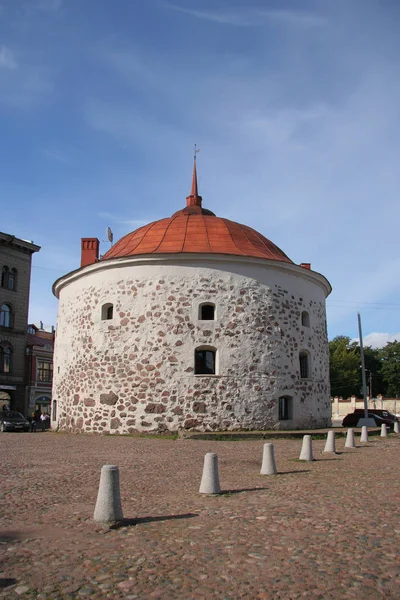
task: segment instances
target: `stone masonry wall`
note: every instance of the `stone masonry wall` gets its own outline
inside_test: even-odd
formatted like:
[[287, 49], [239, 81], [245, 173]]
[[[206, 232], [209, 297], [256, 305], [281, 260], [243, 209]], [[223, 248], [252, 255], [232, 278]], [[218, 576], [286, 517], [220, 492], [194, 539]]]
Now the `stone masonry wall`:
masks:
[[[328, 351], [325, 315], [325, 297], [321, 288], [292, 274], [281, 276], [276, 270], [264, 268], [258, 280], [231, 270], [194, 266], [149, 265], [123, 267], [89, 273], [61, 289], [54, 362], [53, 399], [57, 401], [57, 425], [60, 429], [77, 432], [119, 433], [176, 431], [181, 429], [205, 431], [251, 429], [320, 427], [329, 425], [331, 412], [328, 376]], [[194, 350], [201, 345], [217, 349], [217, 375], [194, 375]], [[283, 395], [292, 396], [293, 420], [278, 421], [278, 398]], [[311, 361], [311, 378], [301, 380], [299, 369], [300, 350], [308, 350]], [[216, 305], [215, 321], [199, 321], [199, 304], [208, 301]], [[101, 308], [106, 302], [114, 305], [113, 320], [101, 320]], [[301, 313], [304, 309], [310, 313], [310, 327], [301, 326]]]

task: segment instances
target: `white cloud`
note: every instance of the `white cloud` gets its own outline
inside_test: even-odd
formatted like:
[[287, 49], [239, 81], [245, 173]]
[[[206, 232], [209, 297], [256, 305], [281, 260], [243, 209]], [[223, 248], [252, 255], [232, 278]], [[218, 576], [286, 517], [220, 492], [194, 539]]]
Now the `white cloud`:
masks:
[[15, 59], [11, 50], [4, 45], [3, 44], [0, 48], [0, 68], [4, 68], [14, 70], [12, 69], [17, 69], [18, 65]]
[[291, 26], [300, 27], [310, 27], [319, 26], [325, 22], [321, 17], [313, 14], [304, 12], [287, 10], [266, 10], [248, 9], [231, 11], [221, 10], [203, 10], [191, 9], [172, 4], [165, 4], [164, 7], [187, 14], [193, 17], [225, 25], [244, 27], [262, 26], [270, 22]]
[[365, 346], [370, 346], [373, 348], [381, 348], [385, 346], [389, 342], [400, 341], [400, 332], [394, 334], [373, 332], [363, 338], [363, 342]]

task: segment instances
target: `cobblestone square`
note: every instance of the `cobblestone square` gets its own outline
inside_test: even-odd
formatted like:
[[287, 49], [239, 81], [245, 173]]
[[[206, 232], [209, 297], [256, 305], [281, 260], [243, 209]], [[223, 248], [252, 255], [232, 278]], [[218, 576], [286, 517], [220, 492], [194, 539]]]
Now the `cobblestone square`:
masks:
[[[1, 511], [0, 516], [0, 598], [33, 598], [53, 600], [72, 598], [161, 599], [255, 599], [400, 598], [400, 525], [399, 520], [400, 490], [398, 468], [400, 457], [400, 436], [372, 437], [368, 443], [353, 450], [344, 448], [345, 437], [336, 438], [337, 455], [322, 454], [326, 440], [313, 441], [315, 463], [298, 462], [302, 440], [273, 439], [278, 476], [259, 475], [264, 440], [209, 441], [118, 436], [75, 435], [47, 432], [20, 434], [0, 434], [1, 461], [0, 466]], [[105, 464], [119, 465], [122, 505], [126, 522], [114, 529], [93, 522], [101, 466]], [[205, 452], [218, 453], [222, 494], [216, 497], [198, 494]]]

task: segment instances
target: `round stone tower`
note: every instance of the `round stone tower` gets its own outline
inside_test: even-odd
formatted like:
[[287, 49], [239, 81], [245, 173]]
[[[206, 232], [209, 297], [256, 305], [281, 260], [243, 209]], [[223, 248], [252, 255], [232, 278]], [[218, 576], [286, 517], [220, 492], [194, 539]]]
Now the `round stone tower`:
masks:
[[329, 426], [331, 415], [325, 301], [331, 290], [329, 282], [320, 274], [312, 271], [309, 264], [295, 265], [282, 250], [252, 228], [216, 216], [209, 210], [202, 208], [202, 198], [198, 194], [195, 162], [191, 190], [186, 207], [167, 218], [151, 223], [125, 236], [99, 260], [99, 241], [94, 238], [83, 238], [81, 268], [58, 279], [52, 288], [59, 301], [54, 363], [52, 426], [74, 432], [121, 433], [146, 432], [313, 428]]

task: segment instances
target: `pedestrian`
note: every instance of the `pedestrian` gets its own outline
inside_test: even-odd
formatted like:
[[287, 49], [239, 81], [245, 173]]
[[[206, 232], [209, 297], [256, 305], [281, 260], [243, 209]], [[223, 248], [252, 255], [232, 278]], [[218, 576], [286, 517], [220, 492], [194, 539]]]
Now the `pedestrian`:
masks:
[[43, 413], [41, 413], [40, 416], [41, 426], [42, 432], [44, 432], [46, 428], [46, 415]]
[[32, 412], [30, 422], [31, 420], [31, 430], [32, 432], [36, 432], [36, 413], [34, 412]]

